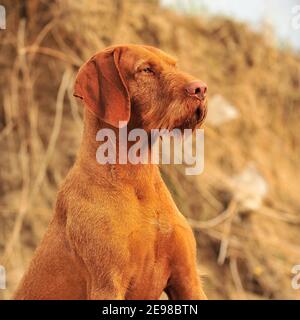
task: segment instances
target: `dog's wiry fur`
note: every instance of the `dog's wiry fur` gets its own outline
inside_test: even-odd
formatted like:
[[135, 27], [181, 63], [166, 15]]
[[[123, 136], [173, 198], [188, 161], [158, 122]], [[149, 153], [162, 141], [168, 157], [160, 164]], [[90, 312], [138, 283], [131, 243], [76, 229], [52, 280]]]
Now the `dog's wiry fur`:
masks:
[[[177, 70], [174, 59], [157, 49], [151, 47], [130, 45], [128, 46], [112, 47], [96, 55], [80, 69], [75, 88], [75, 95], [83, 98], [85, 106], [83, 139], [76, 161], [60, 189], [58, 196], [54, 217], [15, 295], [15, 299], [158, 299], [164, 290], [171, 299], [206, 299], [197, 273], [196, 258], [196, 245], [192, 231], [185, 219], [178, 210], [161, 178], [158, 167], [152, 164], [129, 164], [101, 165], [96, 162], [96, 151], [99, 145], [95, 138], [99, 129], [109, 127], [118, 133], [117, 120], [128, 120], [128, 129], [139, 127], [149, 130], [153, 128], [193, 128], [204, 120], [206, 109], [206, 103], [186, 94], [184, 86], [194, 78]], [[105, 90], [110, 92], [113, 97], [104, 98]], [[200, 105], [201, 115], [195, 116], [195, 111]], [[104, 108], [116, 108], [114, 113]], [[104, 69], [111, 63], [107, 74]], [[106, 87], [113, 86], [111, 78], [115, 83], [116, 88]]]

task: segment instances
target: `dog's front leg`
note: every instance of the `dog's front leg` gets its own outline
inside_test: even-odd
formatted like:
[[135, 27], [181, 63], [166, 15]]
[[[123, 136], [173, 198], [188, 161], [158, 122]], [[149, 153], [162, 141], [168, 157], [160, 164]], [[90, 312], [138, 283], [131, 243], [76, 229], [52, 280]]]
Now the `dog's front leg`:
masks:
[[96, 259], [93, 264], [88, 265], [89, 273], [91, 277], [88, 283], [88, 298], [91, 300], [125, 300], [125, 291], [122, 284], [121, 277], [120, 273], [115, 270], [113, 265], [108, 267], [100, 261], [104, 259], [98, 259], [98, 262]]
[[172, 258], [171, 275], [166, 290], [165, 290], [168, 296], [171, 300], [206, 300], [207, 298], [202, 288], [200, 278], [197, 271], [196, 252], [196, 244], [191, 228], [180, 227], [175, 231], [174, 244], [174, 252]]
[[123, 271], [126, 257], [123, 253], [125, 251], [120, 243], [119, 245], [113, 233], [114, 232], [105, 232], [102, 230], [110, 230], [111, 226], [100, 216], [101, 212], [94, 210], [85, 209], [84, 215], [79, 214], [75, 215], [70, 215], [67, 232], [72, 247], [75, 255], [80, 263], [83, 275], [86, 280], [86, 295], [89, 300], [120, 300], [125, 299], [125, 293], [126, 283], [124, 283]]
[[88, 271], [89, 275], [89, 279], [87, 282], [88, 295], [88, 299], [93, 300], [125, 300], [125, 291], [124, 286], [122, 283], [122, 276], [120, 271], [116, 266], [116, 262], [112, 260], [111, 262], [107, 263], [107, 259], [109, 261], [111, 257], [106, 256], [99, 251], [99, 255], [96, 254], [93, 258], [93, 253], [89, 252], [90, 257], [86, 261], [86, 267]]
[[180, 272], [175, 272], [171, 278], [165, 291], [171, 300], [206, 300], [207, 298], [202, 288], [201, 283], [197, 274], [198, 273], [192, 274], [185, 274], [184, 269]]
[[124, 295], [120, 292], [119, 288], [115, 287], [111, 287], [110, 285], [103, 286], [103, 284], [100, 285], [102, 286], [92, 285], [92, 286], [89, 299], [92, 300], [124, 300]]

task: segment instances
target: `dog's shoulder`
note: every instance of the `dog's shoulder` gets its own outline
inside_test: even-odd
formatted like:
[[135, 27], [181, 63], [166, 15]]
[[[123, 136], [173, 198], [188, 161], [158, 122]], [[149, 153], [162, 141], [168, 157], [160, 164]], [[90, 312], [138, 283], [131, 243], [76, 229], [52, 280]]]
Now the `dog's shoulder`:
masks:
[[185, 216], [179, 211], [177, 211], [175, 215], [174, 222], [174, 232], [177, 237], [181, 237], [189, 239], [193, 241], [194, 240], [193, 231]]

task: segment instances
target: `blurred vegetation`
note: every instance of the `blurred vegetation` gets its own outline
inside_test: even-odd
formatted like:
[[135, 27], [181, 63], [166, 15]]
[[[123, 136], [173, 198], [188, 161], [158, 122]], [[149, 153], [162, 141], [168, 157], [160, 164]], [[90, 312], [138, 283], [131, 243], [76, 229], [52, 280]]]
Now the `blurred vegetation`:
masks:
[[[57, 190], [74, 160], [81, 137], [82, 123], [82, 110], [72, 95], [74, 77], [80, 65], [94, 53], [112, 44], [123, 43], [151, 44], [177, 57], [180, 67], [208, 83], [210, 96], [220, 94], [237, 108], [239, 116], [229, 122], [215, 126], [205, 124], [205, 169], [203, 175], [187, 177], [180, 166], [162, 167], [162, 173], [179, 207], [188, 218], [195, 231], [199, 254], [199, 268], [208, 297], [217, 299], [300, 298], [300, 292], [291, 288], [292, 266], [300, 263], [300, 169], [299, 165], [300, 143], [300, 57], [291, 52], [272, 47], [263, 35], [249, 31], [246, 25], [225, 19], [176, 13], [172, 10], [160, 7], [158, 1], [83, 0], [79, 1], [8, 1], [3, 2], [7, 10], [7, 30], [0, 32], [0, 145], [1, 151], [0, 194], [0, 263], [7, 269], [8, 289], [0, 292], [0, 297], [6, 299], [10, 297], [44, 233], [52, 214]], [[254, 209], [244, 208], [238, 193], [234, 178], [252, 164], [267, 183], [268, 189], [261, 204]]]

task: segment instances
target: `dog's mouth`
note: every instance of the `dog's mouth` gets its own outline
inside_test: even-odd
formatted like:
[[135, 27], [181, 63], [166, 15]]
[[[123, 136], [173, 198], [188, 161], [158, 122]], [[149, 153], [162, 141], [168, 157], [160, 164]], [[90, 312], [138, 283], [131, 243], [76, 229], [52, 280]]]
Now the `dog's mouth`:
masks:
[[199, 128], [202, 124], [206, 116], [207, 112], [207, 105], [206, 101], [203, 101], [202, 103], [197, 106], [193, 114], [188, 117], [182, 121], [181, 122], [181, 123], [175, 126], [175, 129], [179, 129], [182, 131], [185, 129], [190, 129], [194, 130], [197, 128]]
[[197, 106], [193, 116], [195, 123], [195, 127], [199, 127], [202, 124], [206, 117], [207, 111], [207, 101], [206, 99], [201, 101], [200, 105]]
[[201, 121], [203, 117], [204, 109], [200, 106], [199, 105], [196, 109], [194, 117], [195, 117], [196, 121], [196, 122], [200, 122]]

